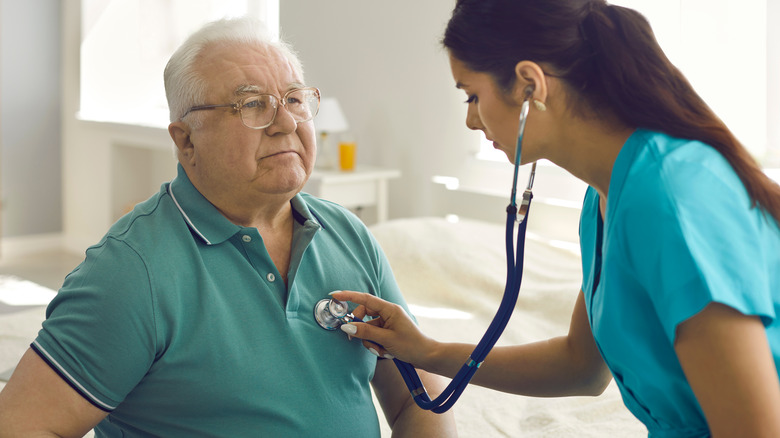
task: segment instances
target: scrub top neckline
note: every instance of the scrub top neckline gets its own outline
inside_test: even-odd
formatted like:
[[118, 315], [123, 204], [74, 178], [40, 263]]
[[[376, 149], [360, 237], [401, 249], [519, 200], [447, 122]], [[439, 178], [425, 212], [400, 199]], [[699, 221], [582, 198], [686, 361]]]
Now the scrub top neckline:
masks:
[[605, 229], [604, 228], [605, 239], [611, 227], [610, 214], [617, 207], [626, 179], [638, 153], [647, 142], [650, 136], [650, 132], [644, 129], [636, 129], [627, 139], [617, 156], [613, 165], [607, 196], [607, 203], [604, 214], [602, 218]]

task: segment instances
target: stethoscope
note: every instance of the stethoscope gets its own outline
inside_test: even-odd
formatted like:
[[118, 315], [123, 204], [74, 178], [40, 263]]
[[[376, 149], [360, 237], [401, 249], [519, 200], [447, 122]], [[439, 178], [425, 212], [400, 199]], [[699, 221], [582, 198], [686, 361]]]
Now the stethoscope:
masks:
[[[516, 304], [523, 273], [524, 247], [528, 214], [532, 197], [532, 190], [537, 162], [533, 163], [527, 187], [523, 194], [519, 209], [516, 203], [518, 172], [520, 164], [522, 142], [526, 121], [530, 106], [530, 99], [525, 99], [521, 108], [514, 164], [514, 172], [510, 203], [507, 207], [506, 234], [507, 278], [503, 297], [496, 314], [486, 332], [468, 359], [444, 391], [436, 399], [431, 400], [414, 367], [409, 363], [393, 359], [415, 401], [420, 408], [438, 413], [444, 413], [454, 405], [503, 332], [510, 318]], [[319, 300], [314, 307], [314, 318], [321, 327], [327, 330], [335, 330], [345, 323], [362, 321], [349, 312], [348, 304], [332, 298]], [[518, 220], [517, 244], [513, 249], [514, 224]]]

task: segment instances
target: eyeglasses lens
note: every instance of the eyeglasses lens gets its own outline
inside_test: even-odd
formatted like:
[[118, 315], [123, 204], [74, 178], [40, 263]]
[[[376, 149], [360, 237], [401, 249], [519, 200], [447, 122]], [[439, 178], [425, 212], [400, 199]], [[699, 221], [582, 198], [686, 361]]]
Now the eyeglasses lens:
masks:
[[[269, 126], [273, 121], [277, 111], [278, 103], [277, 98], [272, 95], [258, 95], [246, 99], [241, 107], [241, 116], [245, 125], [251, 128], [263, 128]], [[287, 93], [284, 97], [284, 107], [292, 116], [297, 123], [305, 122], [313, 119], [317, 115], [319, 104], [319, 97], [316, 90], [308, 89], [298, 89]]]

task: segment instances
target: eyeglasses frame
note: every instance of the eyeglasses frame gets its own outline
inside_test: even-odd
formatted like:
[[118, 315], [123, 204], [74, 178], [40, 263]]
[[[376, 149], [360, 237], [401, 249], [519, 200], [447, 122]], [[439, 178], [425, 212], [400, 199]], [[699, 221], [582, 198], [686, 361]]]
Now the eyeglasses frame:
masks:
[[286, 107], [286, 98], [292, 93], [304, 90], [314, 91], [317, 98], [317, 109], [310, 118], [306, 120], [296, 121], [296, 124], [306, 122], [311, 120], [317, 115], [321, 98], [320, 90], [315, 87], [302, 87], [288, 90], [280, 100], [276, 95], [269, 93], [254, 93], [241, 99], [234, 103], [226, 104], [214, 104], [193, 106], [179, 118], [182, 120], [189, 114], [195, 111], [216, 109], [217, 108], [230, 108], [238, 112], [243, 125], [251, 129], [257, 130], [266, 128], [274, 123], [280, 104], [274, 105], [274, 113], [269, 123], [263, 126], [258, 127], [254, 127], [247, 125], [243, 117], [242, 109], [247, 99], [265, 95], [273, 97], [277, 102], [281, 102], [281, 106]]

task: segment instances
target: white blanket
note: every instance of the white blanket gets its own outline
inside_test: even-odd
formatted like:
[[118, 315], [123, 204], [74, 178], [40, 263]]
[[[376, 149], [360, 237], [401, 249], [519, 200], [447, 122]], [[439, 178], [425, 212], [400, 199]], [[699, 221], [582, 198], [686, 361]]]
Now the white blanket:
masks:
[[[442, 341], [478, 342], [495, 314], [503, 293], [506, 274], [504, 226], [469, 220], [451, 223], [439, 218], [396, 219], [372, 227], [372, 231], [386, 253], [402, 291], [426, 334]], [[468, 387], [454, 408], [460, 436], [468, 437], [647, 437], [646, 428], [628, 412], [613, 381], [604, 393], [598, 397], [532, 398], [501, 393], [474, 386]], [[497, 345], [508, 345], [536, 341], [566, 334], [575, 300], [580, 289], [581, 271], [579, 254], [570, 248], [557, 247], [553, 243], [529, 236], [526, 244], [525, 269], [518, 303], [511, 319]]]

